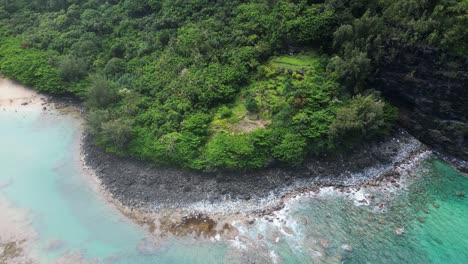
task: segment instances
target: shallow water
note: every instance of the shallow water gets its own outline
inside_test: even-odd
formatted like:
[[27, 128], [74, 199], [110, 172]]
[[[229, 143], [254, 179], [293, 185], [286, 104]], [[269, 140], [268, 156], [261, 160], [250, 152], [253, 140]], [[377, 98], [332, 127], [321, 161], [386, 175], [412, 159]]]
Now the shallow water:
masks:
[[[346, 196], [332, 190], [324, 190], [319, 194], [296, 198], [289, 202], [285, 209], [266, 219], [259, 219], [252, 225], [234, 221], [233, 225], [239, 229], [237, 239], [226, 241], [214, 239], [200, 240], [189, 238], [151, 238], [146, 230], [125, 217], [103, 199], [94, 189], [89, 178], [83, 174], [80, 168], [78, 144], [80, 122], [73, 117], [36, 111], [16, 112], [10, 110], [0, 112], [0, 231], [9, 233], [0, 234], [0, 240], [19, 238], [31, 241], [23, 244], [28, 255], [38, 263], [77, 263], [81, 260], [102, 263], [344, 263], [468, 263], [468, 199], [461, 196], [464, 191], [468, 196], [468, 180], [440, 160], [431, 158], [420, 164], [414, 174], [403, 183], [406, 187], [399, 190], [363, 189], [354, 196]], [[356, 200], [371, 194], [376, 197], [369, 200], [371, 205], [356, 205]], [[404, 234], [399, 236], [394, 233], [397, 228], [404, 228]], [[383, 202], [384, 213], [375, 206]], [[352, 247], [351, 252], [343, 249], [344, 244]]]

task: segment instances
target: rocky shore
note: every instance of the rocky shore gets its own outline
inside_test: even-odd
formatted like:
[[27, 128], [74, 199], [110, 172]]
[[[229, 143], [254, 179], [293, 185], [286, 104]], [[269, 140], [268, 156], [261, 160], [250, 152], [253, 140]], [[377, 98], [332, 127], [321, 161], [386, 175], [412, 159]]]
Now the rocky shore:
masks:
[[106, 192], [124, 206], [152, 212], [164, 209], [173, 208], [201, 211], [216, 211], [229, 213], [266, 211], [270, 207], [276, 207], [281, 198], [293, 193], [302, 191], [319, 186], [348, 186], [357, 185], [387, 175], [394, 175], [396, 166], [425, 148], [420, 142], [403, 130], [398, 130], [392, 135], [381, 141], [366, 144], [355, 148], [345, 153], [311, 159], [302, 166], [294, 168], [287, 168], [275, 167], [255, 172], [233, 172], [203, 173], [170, 168], [155, 167], [147, 163], [106, 153], [97, 148], [89, 135], [84, 135], [81, 148], [85, 166], [92, 170], [101, 183]]

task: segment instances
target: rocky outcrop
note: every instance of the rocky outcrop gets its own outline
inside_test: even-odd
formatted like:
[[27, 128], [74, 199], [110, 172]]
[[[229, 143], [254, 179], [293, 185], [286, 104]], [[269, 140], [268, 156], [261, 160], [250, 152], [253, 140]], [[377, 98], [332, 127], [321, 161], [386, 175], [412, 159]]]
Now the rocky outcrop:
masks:
[[373, 84], [387, 99], [400, 108], [400, 122], [403, 127], [424, 143], [443, 153], [451, 155], [464, 160], [468, 160], [468, 59], [450, 57], [431, 47], [393, 47], [386, 50], [398, 50], [397, 55], [389, 55], [385, 56], [379, 72], [373, 80]]

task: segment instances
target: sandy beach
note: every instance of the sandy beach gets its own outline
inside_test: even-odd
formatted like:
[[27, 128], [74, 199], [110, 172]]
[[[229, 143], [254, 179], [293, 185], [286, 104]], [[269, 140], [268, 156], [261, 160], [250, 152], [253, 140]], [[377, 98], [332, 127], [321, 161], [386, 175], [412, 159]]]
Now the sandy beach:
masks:
[[0, 78], [0, 110], [39, 110], [43, 108], [45, 104], [45, 98], [35, 91], [31, 89], [25, 87], [20, 84], [10, 80], [6, 79]]

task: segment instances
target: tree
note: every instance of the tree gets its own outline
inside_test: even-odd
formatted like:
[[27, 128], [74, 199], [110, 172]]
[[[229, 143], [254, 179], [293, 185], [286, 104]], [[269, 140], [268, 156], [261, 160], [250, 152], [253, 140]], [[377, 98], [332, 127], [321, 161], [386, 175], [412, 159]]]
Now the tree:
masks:
[[75, 57], [68, 55], [70, 56], [66, 56], [61, 59], [59, 67], [60, 71], [59, 72], [60, 76], [64, 81], [69, 82], [76, 82], [80, 80], [88, 74], [87, 68], [88, 68], [87, 64], [84, 59]]
[[109, 121], [102, 124], [101, 127], [102, 130], [99, 135], [99, 140], [104, 143], [108, 150], [115, 151], [119, 152], [125, 150], [128, 144], [131, 140], [133, 136], [133, 131], [132, 127], [134, 123], [133, 120], [126, 118], [121, 118]]
[[291, 164], [300, 164], [304, 159], [306, 152], [307, 141], [301, 136], [297, 134], [288, 133], [282, 138], [281, 143], [273, 147], [273, 156], [280, 161], [285, 162]]
[[369, 139], [377, 135], [386, 133], [391, 127], [397, 117], [393, 109], [391, 108], [387, 108], [384, 102], [378, 99], [373, 95], [362, 96], [358, 95], [351, 100], [337, 111], [335, 120], [330, 127], [330, 138], [340, 144], [347, 145], [353, 144], [363, 139]]
[[91, 77], [91, 85], [88, 91], [86, 103], [88, 107], [93, 108], [104, 108], [118, 101], [119, 97], [117, 91], [116, 84], [110, 81], [104, 77], [100, 75], [95, 75]]

